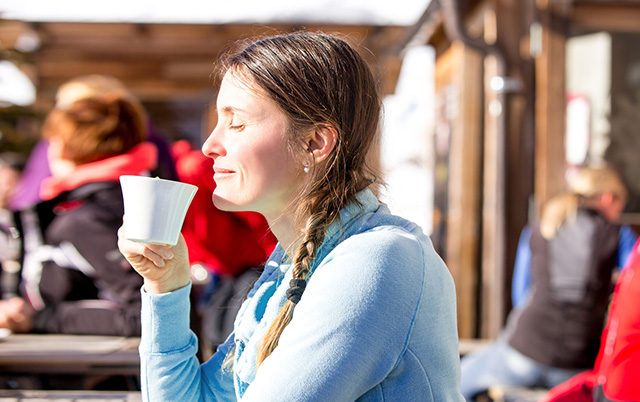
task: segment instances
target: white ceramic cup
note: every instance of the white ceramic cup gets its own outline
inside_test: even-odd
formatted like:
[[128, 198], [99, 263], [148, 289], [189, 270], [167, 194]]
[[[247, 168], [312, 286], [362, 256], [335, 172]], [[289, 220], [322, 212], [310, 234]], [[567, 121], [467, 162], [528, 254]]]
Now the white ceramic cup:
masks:
[[125, 237], [130, 240], [152, 244], [162, 244], [173, 245], [177, 244], [186, 213], [197, 190], [196, 186], [180, 182], [144, 176], [123, 175], [119, 177], [123, 194], [125, 218]]

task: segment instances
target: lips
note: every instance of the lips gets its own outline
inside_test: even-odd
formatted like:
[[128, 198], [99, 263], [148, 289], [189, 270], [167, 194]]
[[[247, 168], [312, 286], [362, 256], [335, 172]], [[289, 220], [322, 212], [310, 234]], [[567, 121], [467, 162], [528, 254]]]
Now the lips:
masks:
[[214, 167], [213, 172], [214, 170], [214, 174], [213, 177], [215, 181], [219, 180], [225, 177], [228, 177], [235, 173], [235, 171], [228, 169], [216, 167]]
[[225, 174], [234, 173], [234, 171], [229, 169], [214, 167], [214, 174]]

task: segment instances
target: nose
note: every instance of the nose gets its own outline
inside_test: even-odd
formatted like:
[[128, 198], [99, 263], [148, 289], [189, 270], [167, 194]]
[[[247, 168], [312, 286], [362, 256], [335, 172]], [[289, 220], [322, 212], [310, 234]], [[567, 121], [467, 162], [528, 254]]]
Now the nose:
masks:
[[216, 157], [224, 154], [224, 148], [221, 141], [221, 131], [218, 124], [216, 126], [205, 141], [202, 146], [202, 151], [204, 155], [215, 160]]

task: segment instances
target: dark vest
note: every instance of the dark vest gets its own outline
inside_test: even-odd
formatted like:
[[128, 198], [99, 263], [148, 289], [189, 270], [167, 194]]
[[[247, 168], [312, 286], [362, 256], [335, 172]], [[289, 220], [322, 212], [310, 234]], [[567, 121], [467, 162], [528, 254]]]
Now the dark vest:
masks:
[[593, 367], [598, 352], [612, 285], [611, 278], [615, 266], [619, 232], [619, 226], [610, 223], [594, 211], [580, 209], [575, 220], [569, 220], [563, 224], [554, 238], [548, 241], [542, 237], [538, 228], [533, 231], [530, 243], [532, 252], [531, 263], [531, 292], [525, 306], [511, 314], [506, 332], [508, 343], [521, 353], [539, 362], [553, 367], [575, 369]]

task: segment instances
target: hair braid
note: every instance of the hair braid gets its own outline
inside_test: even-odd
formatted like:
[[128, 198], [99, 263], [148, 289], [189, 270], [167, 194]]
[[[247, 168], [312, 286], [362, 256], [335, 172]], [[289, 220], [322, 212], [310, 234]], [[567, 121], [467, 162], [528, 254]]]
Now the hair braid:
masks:
[[[313, 211], [307, 220], [304, 232], [304, 238], [294, 254], [292, 274], [294, 280], [307, 280], [310, 276], [311, 265], [315, 259], [318, 249], [324, 238], [327, 229], [333, 219], [327, 218], [337, 215], [329, 212], [324, 206], [329, 198], [329, 194], [325, 192], [321, 198], [324, 198], [325, 202], [315, 202], [311, 201], [310, 209]], [[277, 346], [281, 335], [284, 329], [290, 322], [293, 316], [293, 312], [297, 304], [290, 299], [288, 299], [283, 307], [265, 335], [260, 346], [257, 359], [259, 365], [270, 355]]]

